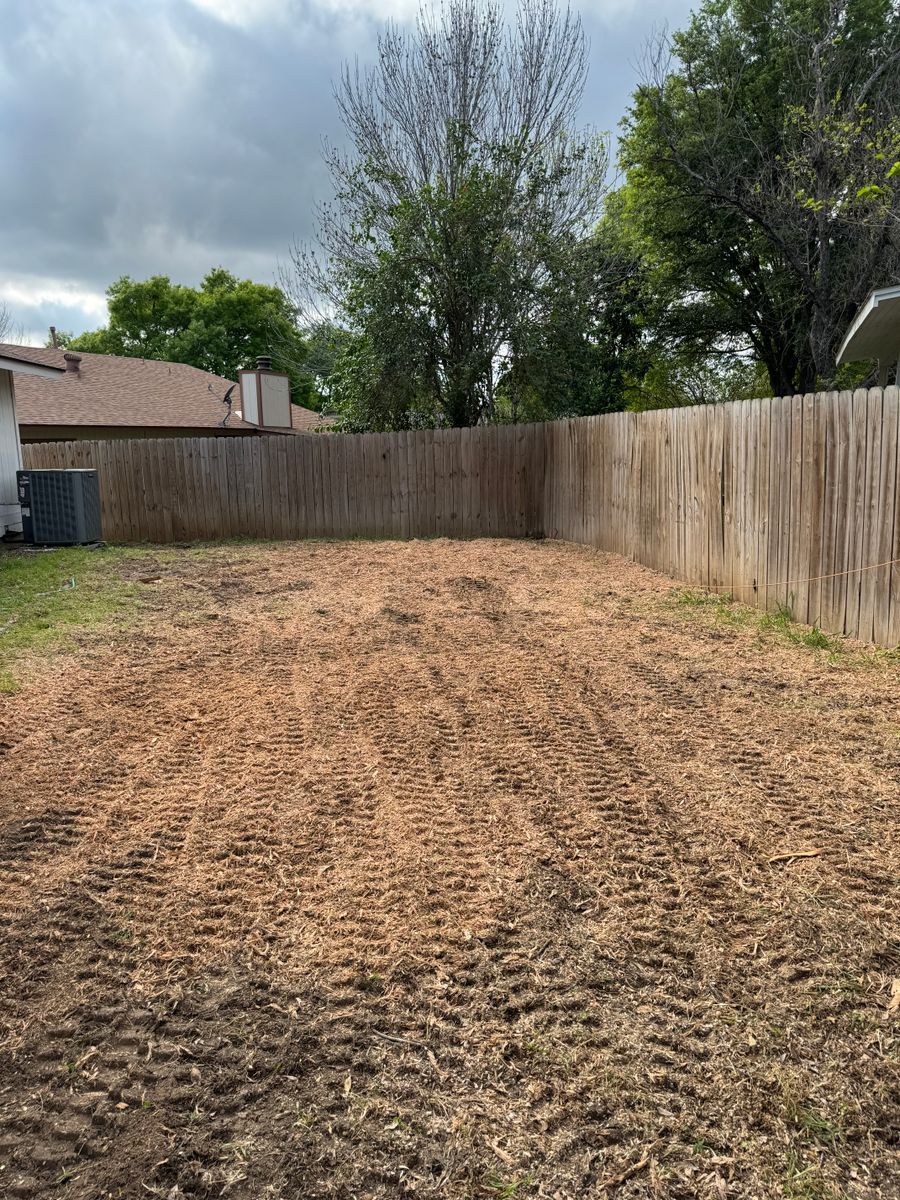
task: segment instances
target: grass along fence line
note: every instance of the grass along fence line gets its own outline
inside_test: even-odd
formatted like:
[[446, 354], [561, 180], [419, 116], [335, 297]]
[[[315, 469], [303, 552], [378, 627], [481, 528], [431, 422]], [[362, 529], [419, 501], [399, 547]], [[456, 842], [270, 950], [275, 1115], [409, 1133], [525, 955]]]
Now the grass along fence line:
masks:
[[892, 647], [900, 643], [900, 480], [898, 476], [899, 394], [893, 387], [787, 397], [637, 414], [625, 413], [540, 424], [358, 435], [140, 440], [29, 445], [24, 448], [28, 467], [95, 467], [100, 471], [104, 534], [110, 541], [172, 541], [224, 538], [545, 536], [585, 543], [620, 554], [684, 581], [819, 628]]

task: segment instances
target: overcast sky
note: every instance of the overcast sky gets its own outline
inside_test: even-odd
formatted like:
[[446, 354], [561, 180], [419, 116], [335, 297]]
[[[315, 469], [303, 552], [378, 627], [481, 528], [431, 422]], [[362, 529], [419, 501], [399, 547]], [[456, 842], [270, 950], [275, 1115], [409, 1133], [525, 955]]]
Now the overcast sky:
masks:
[[[387, 19], [409, 20], [416, 0], [40, 0], [0, 0], [0, 301], [5, 301], [29, 344], [43, 343], [50, 323], [76, 333], [105, 322], [104, 288], [119, 275], [169, 274], [177, 282], [196, 284], [208, 268], [219, 265], [260, 282], [271, 282], [293, 239], [313, 233], [316, 203], [330, 193], [320, 154], [322, 137], [341, 138], [331, 89], [343, 59], [369, 60], [377, 30]], [[654, 27], [682, 25], [691, 6], [686, 0], [588, 0], [579, 7], [591, 45], [590, 76], [580, 121], [614, 132], [634, 85], [641, 48]]]

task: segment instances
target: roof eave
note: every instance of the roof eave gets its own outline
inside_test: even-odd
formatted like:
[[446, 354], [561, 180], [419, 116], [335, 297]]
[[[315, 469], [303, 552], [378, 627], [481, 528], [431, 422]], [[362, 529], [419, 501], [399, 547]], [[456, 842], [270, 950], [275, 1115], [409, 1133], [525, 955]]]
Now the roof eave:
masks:
[[897, 334], [889, 339], [881, 340], [877, 331], [867, 331], [866, 327], [880, 306], [886, 303], [900, 303], [900, 284], [888, 288], [878, 289], [872, 292], [857, 313], [838, 351], [836, 359], [837, 364], [875, 358], [880, 359], [896, 359], [900, 353], [900, 316], [898, 316]]
[[6, 370], [17, 374], [30, 375], [54, 380], [66, 374], [65, 368], [59, 368], [35, 363], [31, 361], [4, 354], [0, 356], [0, 370]]

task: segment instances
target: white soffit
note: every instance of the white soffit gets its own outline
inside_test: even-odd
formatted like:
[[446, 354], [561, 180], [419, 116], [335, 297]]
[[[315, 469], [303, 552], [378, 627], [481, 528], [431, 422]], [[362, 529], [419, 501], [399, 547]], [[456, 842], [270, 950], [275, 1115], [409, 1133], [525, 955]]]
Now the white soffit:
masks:
[[838, 363], [874, 359], [892, 362], [900, 358], [900, 285], [873, 291], [857, 314], [840, 348], [837, 358]]
[[0, 370], [6, 370], [14, 373], [32, 375], [50, 379], [56, 379], [65, 374], [65, 369], [40, 364], [8, 355], [0, 355]]

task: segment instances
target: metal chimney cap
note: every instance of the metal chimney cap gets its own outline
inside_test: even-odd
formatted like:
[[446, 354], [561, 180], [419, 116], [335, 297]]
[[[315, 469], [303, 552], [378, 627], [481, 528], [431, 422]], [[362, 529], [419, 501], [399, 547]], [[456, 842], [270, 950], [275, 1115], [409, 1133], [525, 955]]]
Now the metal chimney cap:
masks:
[[256, 361], [257, 369], [261, 371], [272, 371], [272, 360], [271, 356], [257, 356]]

